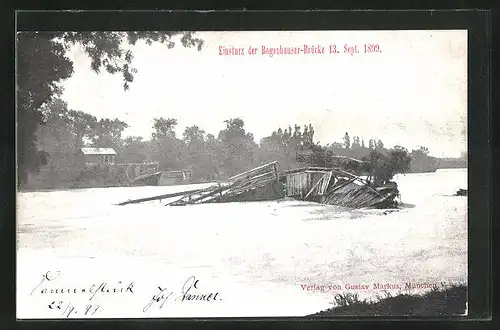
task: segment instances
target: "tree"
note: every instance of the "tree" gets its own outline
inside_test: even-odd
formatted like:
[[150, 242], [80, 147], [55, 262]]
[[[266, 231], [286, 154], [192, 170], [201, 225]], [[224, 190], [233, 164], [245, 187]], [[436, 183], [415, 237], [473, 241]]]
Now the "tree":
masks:
[[224, 121], [226, 124], [226, 128], [220, 131], [218, 137], [221, 142], [224, 154], [224, 159], [223, 163], [226, 174], [231, 176], [240, 172], [247, 170], [254, 165], [255, 157], [255, 150], [257, 146], [251, 133], [247, 133], [244, 128], [244, 121], [240, 118], [232, 118]]
[[18, 177], [20, 185], [26, 183], [28, 178], [28, 173], [37, 173], [42, 166], [46, 165], [48, 161], [46, 152], [39, 150], [36, 143], [36, 132], [39, 126], [44, 122], [42, 113], [38, 109], [45, 103], [49, 102], [52, 97], [60, 93], [58, 82], [72, 75], [73, 69], [72, 63], [65, 56], [65, 51], [63, 45], [52, 41], [57, 34], [51, 33], [33, 33], [17, 33], [17, 96], [18, 100], [17, 113], [18, 132], [17, 137], [18, 153]]
[[429, 153], [429, 152], [428, 148], [424, 146], [420, 146], [418, 149], [418, 151], [424, 155], [428, 155]]
[[334, 142], [331, 144], [331, 148], [334, 150], [338, 150], [343, 148], [344, 146], [344, 145], [338, 142]]
[[206, 139], [206, 144], [207, 166], [206, 171], [207, 175], [206, 179], [210, 180], [214, 180], [219, 178], [222, 172], [224, 172], [222, 169], [224, 165], [223, 162], [223, 156], [224, 154], [222, 144], [219, 140], [215, 138], [215, 136], [211, 134], [207, 134]]
[[358, 136], [354, 136], [353, 139], [352, 146], [353, 148], [357, 148], [361, 147], [360, 140]]
[[85, 141], [94, 139], [97, 130], [98, 124], [96, 117], [86, 113], [82, 111], [69, 110], [67, 113], [68, 118], [72, 124], [72, 130], [77, 135], [76, 149], [83, 147], [85, 145]]
[[396, 146], [387, 153], [388, 154], [375, 150], [371, 152], [368, 159], [372, 171], [371, 175], [375, 186], [381, 186], [387, 184], [397, 173], [407, 173], [410, 169], [411, 158], [408, 154], [408, 151], [404, 148], [400, 146]]
[[208, 153], [205, 132], [195, 125], [190, 127], [186, 127], [183, 134], [183, 139], [186, 149], [185, 160], [187, 164], [193, 172], [193, 177], [196, 179], [206, 179], [212, 176], [212, 170], [213, 166], [209, 163], [213, 160]]
[[74, 130], [75, 126], [73, 120], [69, 114], [66, 103], [59, 99], [54, 99], [41, 108], [41, 112], [44, 123], [37, 131], [37, 147], [47, 155], [47, 166], [44, 170], [40, 178], [42, 186], [53, 188], [57, 187], [61, 181], [70, 181], [76, 177], [77, 163], [75, 155], [78, 144], [78, 134]]
[[195, 125], [194, 125], [190, 127], [186, 127], [183, 133], [183, 138], [185, 142], [189, 145], [196, 144], [201, 144], [205, 139], [205, 132]]
[[223, 121], [226, 125], [226, 129], [223, 130], [219, 132], [219, 139], [222, 141], [230, 141], [237, 138], [245, 138], [246, 134], [244, 127], [244, 121], [240, 118], [231, 119], [233, 118]]
[[153, 126], [154, 132], [152, 135], [153, 140], [162, 139], [167, 137], [171, 138], [175, 138], [175, 128], [177, 125], [177, 119], [169, 118], [166, 119], [161, 117], [159, 118], [154, 118], [154, 122]]
[[142, 137], [130, 136], [125, 138], [123, 142], [123, 148], [121, 152], [121, 158], [123, 162], [130, 163], [140, 163], [145, 161], [149, 158], [148, 151], [148, 142], [144, 141]]
[[376, 187], [380, 186], [384, 184], [384, 177], [388, 177], [388, 173], [383, 173], [388, 171], [385, 165], [387, 161], [387, 157], [380, 152], [374, 150], [369, 153], [368, 160], [370, 164], [369, 168], [371, 169], [370, 177], [372, 178], [372, 182]]
[[436, 170], [438, 166], [438, 162], [436, 158], [428, 156], [429, 152], [428, 147], [420, 146], [419, 148], [412, 151], [410, 155], [411, 159], [411, 168], [413, 172], [431, 172]]
[[375, 146], [375, 150], [380, 151], [382, 151], [384, 149], [384, 145], [382, 141], [380, 139], [376, 141]]
[[291, 140], [289, 144], [293, 150], [294, 149], [296, 151], [301, 149], [302, 145], [302, 137], [301, 128], [299, 125], [295, 124], [294, 127], [294, 131]]
[[96, 123], [96, 127], [92, 138], [93, 146], [100, 148], [113, 148], [120, 152], [122, 145], [122, 141], [121, 136], [124, 129], [128, 127], [128, 124], [116, 118], [112, 120], [107, 118], [105, 118], [100, 120]]
[[143, 40], [148, 44], [159, 42], [166, 44], [170, 48], [176, 46], [172, 38], [176, 35], [181, 35], [181, 42], [184, 47], [197, 47], [200, 51], [204, 42], [200, 39], [194, 38], [192, 32], [122, 32], [101, 31], [97, 32], [22, 32], [17, 34], [17, 68], [18, 130], [17, 134], [18, 156], [18, 172], [20, 185], [26, 183], [28, 173], [36, 172], [47, 163], [46, 154], [38, 150], [36, 143], [36, 130], [43, 122], [42, 116], [39, 110], [42, 105], [61, 93], [60, 83], [73, 74], [73, 64], [66, 55], [67, 50], [73, 45], [80, 44], [91, 60], [91, 67], [96, 73], [105, 70], [111, 74], [122, 73], [124, 83], [123, 87], [127, 90], [134, 77], [135, 70], [132, 66], [133, 53], [124, 46], [128, 44], [133, 45], [139, 40]]
[[311, 155], [309, 161], [310, 166], [314, 166], [323, 167], [331, 166], [331, 160], [333, 155], [333, 151], [331, 149], [323, 147], [319, 145], [312, 145], [310, 148], [311, 151]]
[[376, 148], [375, 147], [374, 140], [372, 139], [369, 140], [368, 148], [372, 150]]
[[344, 136], [344, 147], [347, 149], [349, 149], [351, 145], [350, 138], [348, 132], [346, 132]]
[[177, 120], [173, 118], [168, 118], [166, 119], [161, 117], [159, 118], [154, 118], [154, 122], [153, 127], [154, 131], [152, 135], [152, 156], [153, 160], [157, 161], [164, 170], [180, 169], [184, 165], [183, 162], [185, 158], [183, 141], [177, 139], [175, 129], [177, 125]]
[[288, 127], [290, 128], [284, 130], [282, 138], [283, 143], [288, 144], [290, 140], [291, 136], [291, 127]]
[[306, 148], [307, 148], [311, 147], [314, 143], [313, 144], [314, 134], [314, 129], [312, 125], [310, 123], [308, 126], [304, 125], [304, 129], [302, 137], [302, 146]]
[[[282, 136], [277, 133], [261, 139], [257, 156], [259, 163], [267, 163], [273, 161], [278, 161], [283, 169], [287, 169], [290, 162], [287, 156], [286, 151], [285, 143], [282, 139]], [[279, 128], [278, 132], [281, 130]]]
[[401, 146], [397, 145], [390, 149], [389, 152], [390, 166], [393, 173], [388, 179], [388, 180], [392, 179], [393, 175], [397, 174], [401, 174], [408, 173], [410, 169], [411, 159], [407, 149]]

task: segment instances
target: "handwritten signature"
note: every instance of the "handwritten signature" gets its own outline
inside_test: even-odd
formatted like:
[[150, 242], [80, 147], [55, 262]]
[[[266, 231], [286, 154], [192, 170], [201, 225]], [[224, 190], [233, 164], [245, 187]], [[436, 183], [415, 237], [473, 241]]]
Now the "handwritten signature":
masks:
[[[53, 298], [49, 301], [48, 308], [52, 311], [60, 314], [66, 317], [74, 316], [87, 317], [92, 316], [101, 311], [101, 306], [94, 302], [81, 304], [74, 304], [69, 297], [74, 297], [78, 295], [88, 296], [88, 302], [92, 301], [96, 295], [111, 294], [135, 294], [134, 289], [134, 281], [129, 284], [124, 284], [120, 281], [116, 284], [111, 285], [107, 282], [96, 283], [88, 286], [62, 286], [56, 280], [62, 276], [61, 271], [48, 271], [42, 275], [40, 282], [33, 288], [29, 295], [39, 294], [43, 296], [56, 295], [62, 298]], [[162, 309], [165, 304], [169, 301], [183, 302], [200, 301], [208, 303], [221, 300], [219, 292], [214, 292], [202, 290], [199, 279], [194, 276], [190, 276], [184, 283], [179, 291], [172, 291], [165, 287], [158, 286], [156, 291], [150, 300], [143, 308], [144, 313], [153, 308]]]
[[51, 298], [47, 306], [50, 311], [58, 313], [68, 318], [71, 316], [90, 317], [101, 311], [101, 306], [95, 303], [74, 303], [70, 297], [83, 296], [88, 296], [88, 301], [92, 301], [96, 295], [133, 294], [134, 294], [134, 282], [130, 282], [128, 285], [119, 281], [113, 284], [103, 281], [103, 282], [91, 284], [87, 286], [65, 286], [60, 284], [60, 281], [55, 281], [63, 276], [60, 271], [48, 271], [41, 276], [40, 282], [31, 290], [30, 295], [50, 296], [55, 295], [61, 298]]
[[154, 306], [161, 309], [167, 301], [171, 300], [184, 302], [189, 301], [198, 301], [211, 302], [221, 300], [219, 296], [219, 292], [206, 292], [200, 291], [199, 284], [200, 281], [193, 276], [190, 276], [183, 285], [181, 291], [180, 295], [174, 295], [174, 291], [170, 291], [166, 288], [162, 288], [158, 286], [158, 290], [147, 304], [143, 309], [144, 313]]
[[98, 284], [96, 283], [83, 287], [62, 287], [50, 285], [48, 283], [54, 281], [61, 276], [61, 271], [49, 271], [42, 275], [41, 281], [33, 288], [30, 294], [38, 293], [42, 295], [48, 294], [73, 295], [78, 294], [89, 295], [91, 300], [98, 294], [108, 294], [129, 293], [134, 294], [134, 282], [131, 282], [127, 285], [119, 281], [113, 285], [104, 281]]

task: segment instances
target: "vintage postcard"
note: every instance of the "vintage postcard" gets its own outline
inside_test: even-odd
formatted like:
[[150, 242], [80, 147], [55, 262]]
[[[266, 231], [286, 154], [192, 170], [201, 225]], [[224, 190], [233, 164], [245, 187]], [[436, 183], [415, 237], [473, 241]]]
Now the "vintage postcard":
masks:
[[467, 225], [467, 30], [395, 30], [389, 31], [119, 32], [18, 32], [16, 45], [18, 190], [17, 199], [17, 319], [110, 318], [167, 318], [347, 316], [420, 316], [467, 315], [468, 256]]

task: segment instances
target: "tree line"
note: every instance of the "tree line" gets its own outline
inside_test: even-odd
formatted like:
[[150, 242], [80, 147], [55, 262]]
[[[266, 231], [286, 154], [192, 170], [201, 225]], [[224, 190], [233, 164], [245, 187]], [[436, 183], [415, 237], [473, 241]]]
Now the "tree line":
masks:
[[190, 169], [196, 182], [221, 180], [267, 162], [278, 161], [282, 170], [306, 166], [335, 166], [335, 156], [345, 156], [366, 161], [364, 166], [349, 169], [358, 174], [374, 175], [377, 184], [383, 184], [390, 180], [394, 174], [409, 172], [414, 161], [429, 161], [428, 150], [424, 147], [409, 152], [401, 146], [386, 149], [380, 139], [370, 139], [366, 147], [363, 138], [356, 136], [351, 138], [347, 132], [343, 137], [343, 143], [336, 142], [323, 146], [313, 140], [315, 132], [313, 125], [295, 125], [284, 128], [279, 128], [256, 143], [253, 133], [246, 131], [244, 121], [240, 118], [230, 118], [224, 121], [225, 126], [216, 136], [208, 133], [196, 125], [186, 127], [182, 132], [178, 131], [178, 121], [174, 118], [154, 118], [151, 137], [147, 140], [137, 136], [124, 137], [123, 132], [128, 127], [127, 123], [118, 119], [103, 118], [99, 119], [85, 112], [68, 109], [66, 102], [56, 98], [40, 108], [42, 123], [36, 133], [37, 147], [47, 160], [33, 176], [38, 185], [44, 187], [57, 187], [75, 181], [82, 172], [81, 166], [76, 160], [75, 156], [82, 147], [114, 148], [117, 153], [115, 163], [138, 163], [157, 162], [161, 170], [173, 170]]

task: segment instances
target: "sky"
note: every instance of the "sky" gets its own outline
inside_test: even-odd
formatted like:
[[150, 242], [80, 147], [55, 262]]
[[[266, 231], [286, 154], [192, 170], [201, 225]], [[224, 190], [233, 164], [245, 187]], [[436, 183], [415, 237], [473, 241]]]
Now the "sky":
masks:
[[[369, 138], [381, 139], [387, 148], [399, 144], [410, 150], [421, 145], [428, 147], [431, 155], [439, 157], [457, 157], [466, 150], [467, 86], [467, 31], [440, 30], [436, 31], [322, 31], [196, 32], [195, 36], [206, 41], [201, 51], [194, 48], [184, 48], [179, 41], [172, 50], [161, 44], [146, 45], [142, 41], [131, 47], [134, 57], [132, 64], [138, 71], [128, 91], [124, 91], [122, 77], [104, 72], [97, 74], [90, 69], [90, 60], [77, 45], [67, 55], [74, 63], [74, 74], [63, 82], [64, 91], [62, 97], [71, 109], [84, 111], [100, 118], [117, 118], [129, 124], [123, 135], [150, 138], [154, 117], [174, 118], [178, 119], [177, 137], [181, 136], [185, 126], [196, 125], [215, 136], [225, 127], [224, 120], [239, 117], [244, 120], [246, 130], [254, 134], [256, 142], [281, 127], [312, 124], [315, 130], [315, 141], [324, 144], [341, 142], [345, 133], [363, 138], [367, 146]], [[324, 46], [326, 54], [266, 55], [261, 53], [262, 47], [281, 47]], [[245, 55], [220, 55], [220, 47], [243, 48]], [[381, 52], [363, 53], [363, 44], [377, 44]], [[344, 53], [345, 44], [349, 47], [357, 45], [360, 52], [354, 54]], [[339, 53], [329, 54], [329, 47], [334, 43]], [[249, 47], [258, 48], [255, 56], [248, 53]]]

